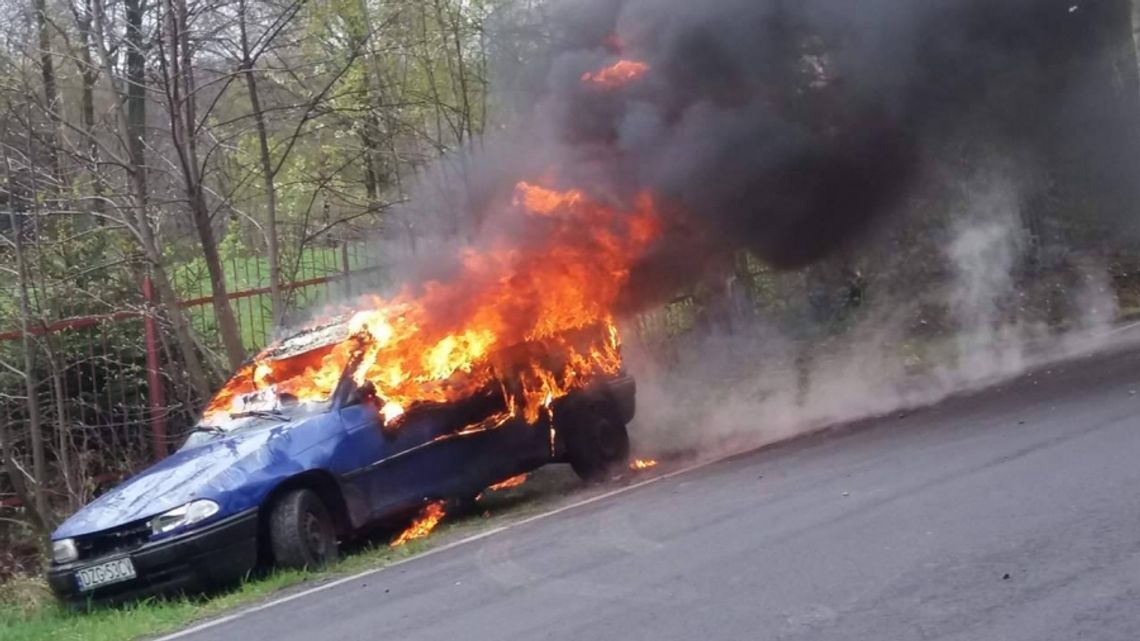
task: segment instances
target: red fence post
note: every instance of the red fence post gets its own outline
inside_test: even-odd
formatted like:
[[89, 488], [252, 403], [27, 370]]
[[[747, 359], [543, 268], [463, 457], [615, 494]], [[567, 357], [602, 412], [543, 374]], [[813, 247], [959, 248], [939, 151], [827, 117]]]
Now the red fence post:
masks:
[[156, 460], [167, 457], [166, 402], [160, 370], [158, 327], [154, 315], [154, 297], [151, 279], [148, 274], [143, 280], [143, 294], [147, 304], [147, 311], [144, 317], [148, 394], [153, 449]]

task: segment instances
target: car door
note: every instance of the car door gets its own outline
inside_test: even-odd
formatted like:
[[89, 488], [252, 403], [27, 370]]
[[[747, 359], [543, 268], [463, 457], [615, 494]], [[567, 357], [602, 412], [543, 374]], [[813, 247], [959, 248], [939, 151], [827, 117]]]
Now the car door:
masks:
[[518, 469], [520, 458], [535, 459], [544, 455], [543, 441], [545, 437], [538, 426], [524, 426], [520, 432], [518, 419], [501, 420], [501, 403], [490, 397], [476, 397], [455, 403], [421, 406], [402, 418], [397, 425], [384, 428], [374, 403], [366, 402], [341, 409], [346, 435], [347, 455], [353, 457], [355, 469], [346, 481], [369, 497], [373, 518], [383, 517], [432, 499], [472, 496], [489, 484], [508, 476]]
[[346, 475], [345, 483], [368, 498], [371, 519], [377, 519], [420, 505], [424, 500], [449, 497], [465, 485], [461, 478], [467, 470], [463, 461], [471, 459], [473, 440], [447, 436], [455, 431], [448, 421], [447, 413], [428, 408], [418, 411], [401, 422], [397, 428], [385, 428], [376, 407], [369, 401], [340, 410], [345, 432], [345, 455], [351, 458], [354, 471]]
[[384, 461], [393, 455], [401, 445], [384, 435], [382, 422], [377, 408], [368, 401], [341, 408], [340, 413], [344, 434], [341, 458], [347, 461], [351, 471], [345, 474], [342, 479], [347, 491], [364, 498], [367, 505], [368, 519], [373, 520], [381, 517], [396, 504], [411, 501], [410, 497], [400, 488], [385, 485], [380, 480]]
[[377, 482], [402, 491], [416, 500], [440, 498], [472, 498], [489, 485], [548, 462], [550, 457], [550, 430], [548, 421], [541, 420], [533, 426], [505, 412], [501, 401], [492, 396], [470, 398], [456, 403], [426, 407], [409, 416], [388, 436], [396, 452], [383, 461]]

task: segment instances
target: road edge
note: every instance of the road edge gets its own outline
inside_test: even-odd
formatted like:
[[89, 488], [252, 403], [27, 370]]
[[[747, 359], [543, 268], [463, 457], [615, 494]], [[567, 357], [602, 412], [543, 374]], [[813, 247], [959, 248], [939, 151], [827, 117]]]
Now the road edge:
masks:
[[519, 527], [611, 498], [718, 463], [740, 454], [732, 453], [705, 460], [662, 474], [558, 507], [553, 509], [492, 528], [425, 551], [419, 554], [379, 567], [366, 570], [251, 606], [243, 607], [232, 613], [208, 620], [160, 637], [155, 637], [150, 641], [174, 641], [293, 601], [314, 594], [321, 592], [453, 549], [470, 544]]

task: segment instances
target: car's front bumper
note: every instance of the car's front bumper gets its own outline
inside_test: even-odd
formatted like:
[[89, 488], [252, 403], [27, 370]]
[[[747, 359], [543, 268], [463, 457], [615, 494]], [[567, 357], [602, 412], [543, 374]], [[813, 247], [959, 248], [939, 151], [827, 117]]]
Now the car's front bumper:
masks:
[[64, 565], [52, 565], [48, 572], [48, 581], [54, 593], [62, 600], [73, 605], [92, 603], [116, 603], [151, 595], [200, 590], [238, 580], [255, 567], [257, 559], [258, 512], [256, 508], [223, 519], [206, 527], [167, 539], [146, 544], [125, 554], [131, 558], [138, 577], [131, 580], [99, 587], [87, 592], [79, 592], [76, 577], [77, 570], [124, 554], [119, 553], [100, 558], [87, 559]]

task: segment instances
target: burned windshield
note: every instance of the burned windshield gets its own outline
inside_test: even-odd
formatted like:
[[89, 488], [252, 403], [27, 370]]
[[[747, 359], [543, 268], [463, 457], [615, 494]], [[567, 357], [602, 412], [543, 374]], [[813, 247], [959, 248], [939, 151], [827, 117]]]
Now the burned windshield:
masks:
[[344, 340], [348, 330], [344, 324], [327, 324], [303, 332], [273, 344], [244, 366], [219, 390], [205, 411], [199, 425], [229, 430], [246, 422], [285, 420], [303, 410], [328, 403], [351, 356]]

